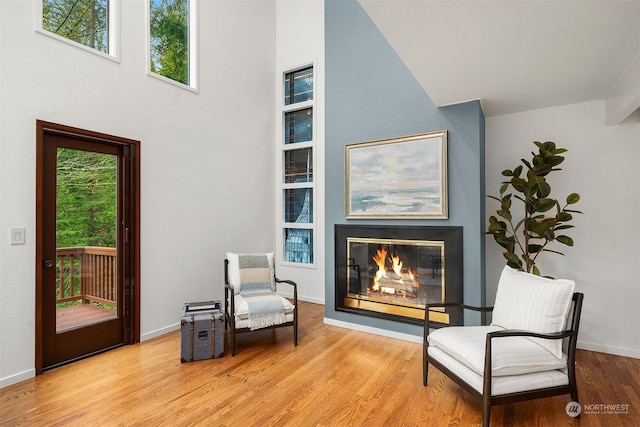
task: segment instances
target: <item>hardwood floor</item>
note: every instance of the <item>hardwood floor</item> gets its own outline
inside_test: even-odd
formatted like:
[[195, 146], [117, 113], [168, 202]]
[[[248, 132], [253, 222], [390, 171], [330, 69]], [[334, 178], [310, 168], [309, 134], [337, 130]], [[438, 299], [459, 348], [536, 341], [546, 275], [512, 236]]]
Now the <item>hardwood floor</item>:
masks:
[[[136, 345], [127, 346], [74, 363], [0, 390], [0, 426], [188, 426], [458, 426], [479, 425], [481, 421], [481, 404], [436, 369], [430, 369], [428, 387], [422, 387], [422, 345], [323, 324], [324, 306], [300, 303], [299, 347], [294, 347], [290, 328], [239, 335], [237, 356], [187, 363], [180, 363], [180, 332], [176, 331]], [[579, 350], [577, 358], [578, 383], [583, 412], [580, 421], [568, 417], [564, 410], [571, 397], [562, 396], [495, 407], [490, 422], [495, 426], [640, 426], [640, 360]], [[627, 413], [609, 414], [609, 409], [599, 405], [626, 405]]]

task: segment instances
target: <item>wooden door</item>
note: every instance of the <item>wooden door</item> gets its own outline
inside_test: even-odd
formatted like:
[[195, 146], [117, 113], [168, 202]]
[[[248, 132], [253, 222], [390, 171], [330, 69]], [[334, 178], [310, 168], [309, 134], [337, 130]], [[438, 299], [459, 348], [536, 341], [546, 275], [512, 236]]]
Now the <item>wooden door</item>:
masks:
[[138, 176], [138, 142], [45, 122], [37, 121], [36, 298], [36, 373], [122, 345], [139, 341], [138, 242], [139, 181]]

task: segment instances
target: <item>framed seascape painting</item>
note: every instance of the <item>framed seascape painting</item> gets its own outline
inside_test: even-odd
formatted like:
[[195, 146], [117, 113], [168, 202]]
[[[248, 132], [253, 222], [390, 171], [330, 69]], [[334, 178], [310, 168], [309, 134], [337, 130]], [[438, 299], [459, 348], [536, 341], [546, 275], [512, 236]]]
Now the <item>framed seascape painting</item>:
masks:
[[382, 140], [345, 145], [345, 214], [347, 218], [409, 218], [448, 219], [447, 188], [447, 130]]

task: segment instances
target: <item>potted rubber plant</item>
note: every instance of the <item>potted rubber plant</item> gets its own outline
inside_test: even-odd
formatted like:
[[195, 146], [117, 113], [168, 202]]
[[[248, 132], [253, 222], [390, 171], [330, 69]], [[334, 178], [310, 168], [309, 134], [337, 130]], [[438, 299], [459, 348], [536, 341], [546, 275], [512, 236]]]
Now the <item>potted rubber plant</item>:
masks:
[[[580, 196], [576, 193], [569, 194], [563, 203], [551, 197], [551, 187], [546, 178], [552, 172], [561, 171], [558, 167], [565, 159], [559, 154], [566, 153], [566, 149], [557, 147], [553, 141], [541, 142], [533, 141], [538, 148], [538, 153], [532, 152], [532, 160], [521, 159], [521, 164], [512, 170], [508, 168], [501, 173], [507, 179], [501, 183], [498, 196], [487, 196], [500, 204], [495, 215], [490, 216], [487, 234], [493, 235], [494, 239], [504, 250], [503, 255], [511, 268], [539, 275], [540, 271], [536, 264], [538, 257], [545, 252], [564, 254], [548, 247], [553, 241], [568, 246], [574, 246], [573, 239], [562, 232], [574, 226], [570, 224], [574, 215], [583, 213], [569, 208], [580, 201]], [[522, 215], [516, 215], [516, 210]]]

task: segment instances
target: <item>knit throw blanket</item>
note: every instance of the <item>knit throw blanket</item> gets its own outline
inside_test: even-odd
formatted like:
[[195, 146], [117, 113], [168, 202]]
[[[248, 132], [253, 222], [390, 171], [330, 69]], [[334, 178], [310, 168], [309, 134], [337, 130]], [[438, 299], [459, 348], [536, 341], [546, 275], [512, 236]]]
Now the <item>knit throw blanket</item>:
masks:
[[240, 293], [247, 303], [248, 307], [248, 318], [250, 325], [250, 330], [254, 330], [284, 323], [285, 319], [284, 306], [279, 296], [272, 292], [269, 283], [255, 283], [247, 287], [245, 285]]

